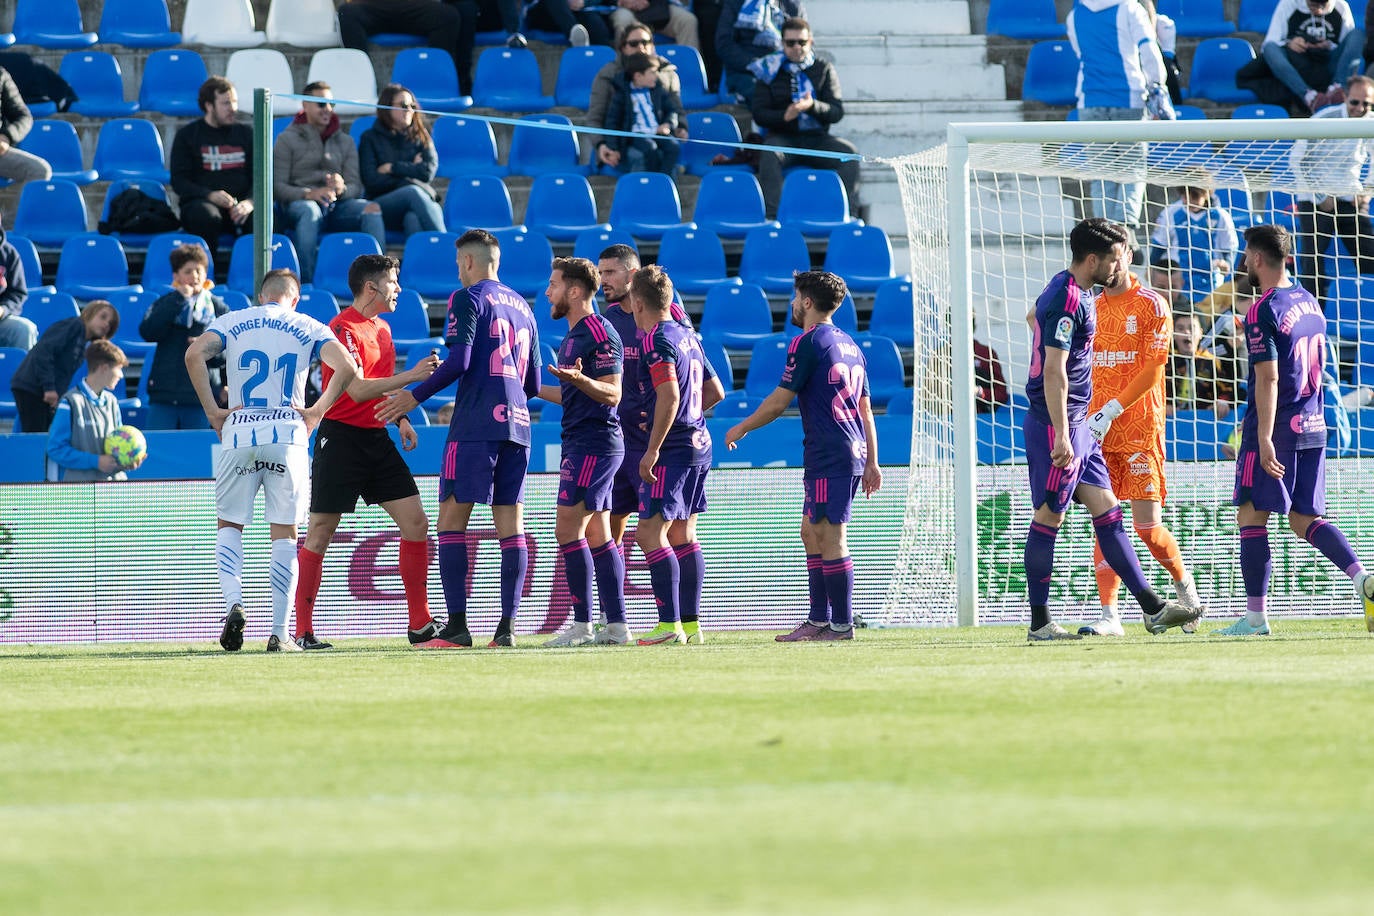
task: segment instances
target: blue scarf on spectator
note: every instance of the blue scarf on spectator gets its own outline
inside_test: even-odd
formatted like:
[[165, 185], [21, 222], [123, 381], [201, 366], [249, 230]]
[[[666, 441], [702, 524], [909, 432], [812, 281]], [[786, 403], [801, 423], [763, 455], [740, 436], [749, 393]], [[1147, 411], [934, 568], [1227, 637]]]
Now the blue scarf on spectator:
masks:
[[[762, 83], [771, 83], [782, 68], [786, 69], [791, 77], [792, 100], [796, 101], [806, 95], [811, 95], [814, 99], [814, 87], [805, 71], [815, 63], [814, 50], [809, 47], [802, 62], [794, 63], [788, 60], [784, 52], [780, 51], [765, 56], [751, 63], [747, 69]], [[813, 131], [821, 128], [820, 122], [807, 112], [802, 112], [798, 117], [798, 128], [802, 131]]]
[[755, 31], [754, 45], [777, 51], [782, 45], [780, 28], [786, 16], [774, 0], [744, 0], [734, 26], [738, 29], [749, 29]]
[[215, 317], [215, 311], [212, 296], [208, 289], [203, 289], [193, 297], [187, 298], [183, 307], [177, 318], [177, 324], [182, 327], [191, 328], [198, 324], [207, 326]]

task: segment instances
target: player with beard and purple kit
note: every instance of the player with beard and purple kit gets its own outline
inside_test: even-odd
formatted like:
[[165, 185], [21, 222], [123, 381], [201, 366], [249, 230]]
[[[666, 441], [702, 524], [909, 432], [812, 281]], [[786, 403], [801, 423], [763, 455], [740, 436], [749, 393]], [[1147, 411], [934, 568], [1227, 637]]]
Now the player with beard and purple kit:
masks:
[[489, 647], [513, 647], [513, 622], [524, 586], [528, 557], [523, 526], [523, 496], [531, 433], [527, 399], [538, 394], [540, 385], [539, 344], [535, 318], [526, 300], [499, 280], [500, 242], [485, 230], [468, 230], [456, 242], [460, 289], [451, 296], [444, 334], [451, 353], [431, 377], [410, 391], [398, 392], [377, 408], [377, 417], [391, 423], [457, 380], [454, 411], [441, 465], [437, 532], [439, 569], [449, 620], [436, 639], [456, 647], [471, 647], [472, 640], [467, 623], [467, 580], [470, 561], [466, 533], [474, 504], [490, 504], [501, 552], [500, 579], [501, 617]]
[[1105, 558], [1140, 605], [1147, 631], [1154, 634], [1196, 619], [1200, 612], [1173, 601], [1165, 601], [1149, 586], [1122, 524], [1123, 512], [1111, 488], [1109, 473], [1098, 441], [1085, 421], [1092, 396], [1093, 339], [1096, 327], [1094, 286], [1115, 286], [1130, 237], [1124, 228], [1097, 217], [1078, 222], [1068, 237], [1073, 261], [1068, 269], [1055, 275], [1037, 300], [1032, 316], [1033, 346], [1026, 392], [1030, 404], [1023, 426], [1034, 516], [1027, 535], [1024, 558], [1031, 613], [1028, 640], [1032, 642], [1082, 639], [1051, 619], [1048, 606], [1056, 539], [1071, 500], [1082, 503], [1092, 515], [1095, 534]]
[[[596, 266], [584, 258], [554, 258], [547, 290], [552, 319], [566, 319], [570, 328], [558, 351], [557, 364], [548, 368], [561, 384], [541, 386], [539, 397], [562, 406], [562, 447], [555, 529], [573, 607], [573, 620], [566, 629], [545, 643], [545, 647], [572, 647], [592, 644], [626, 645], [632, 638], [626, 622], [623, 587], [624, 561], [610, 531], [611, 484], [625, 454], [624, 440], [615, 409], [621, 397], [622, 345], [618, 332], [594, 309], [594, 295], [601, 282]], [[608, 624], [594, 633], [591, 618], [593, 574], [600, 608]]]
[[630, 300], [639, 332], [641, 384], [653, 392], [648, 405], [651, 419], [647, 444], [639, 462], [639, 488], [637, 541], [649, 566], [652, 586], [660, 623], [637, 641], [639, 645], [686, 644], [703, 642], [699, 621], [700, 602], [704, 579], [704, 563], [696, 535], [697, 516], [706, 509], [705, 481], [712, 459], [711, 437], [705, 425], [704, 412], [725, 397], [720, 381], [708, 375], [708, 365], [695, 332], [672, 319], [672, 283], [662, 269], [653, 265], [637, 270], [630, 283]]
[[780, 642], [848, 640], [853, 638], [852, 605], [854, 574], [846, 537], [853, 501], [861, 485], [866, 497], [879, 490], [882, 480], [877, 455], [877, 435], [871, 407], [865, 361], [858, 344], [830, 321], [848, 293], [843, 279], [829, 272], [807, 271], [795, 275], [791, 321], [804, 332], [792, 340], [779, 385], [749, 417], [732, 427], [726, 434], [727, 448], [732, 449], [746, 434], [777, 419], [797, 397], [803, 426], [804, 499], [801, 536], [806, 555], [810, 606], [807, 619], [789, 633], [774, 637]]
[[1267, 291], [1246, 311], [1245, 328], [1249, 362], [1247, 411], [1243, 419], [1233, 495], [1240, 537], [1240, 565], [1247, 598], [1245, 616], [1212, 635], [1259, 636], [1270, 634], [1266, 604], [1272, 569], [1267, 525], [1271, 511], [1285, 513], [1294, 534], [1310, 543], [1352, 580], [1362, 601], [1367, 630], [1374, 633], [1374, 582], [1340, 530], [1325, 518], [1324, 462], [1327, 439], [1323, 402], [1326, 318], [1316, 299], [1290, 277], [1285, 266], [1294, 249], [1286, 229], [1269, 224], [1248, 228], [1243, 264], [1252, 284]]

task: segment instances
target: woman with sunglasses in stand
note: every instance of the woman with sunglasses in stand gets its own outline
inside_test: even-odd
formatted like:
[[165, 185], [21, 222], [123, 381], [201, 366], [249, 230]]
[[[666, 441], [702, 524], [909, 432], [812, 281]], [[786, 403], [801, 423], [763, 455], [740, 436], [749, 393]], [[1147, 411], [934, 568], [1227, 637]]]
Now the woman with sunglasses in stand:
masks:
[[436, 149], [414, 97], [404, 86], [392, 83], [384, 87], [378, 97], [377, 120], [359, 139], [359, 157], [366, 198], [380, 205], [386, 229], [403, 231], [406, 237], [416, 232], [445, 232], [445, 225], [437, 193], [430, 183], [436, 173], [438, 162]]

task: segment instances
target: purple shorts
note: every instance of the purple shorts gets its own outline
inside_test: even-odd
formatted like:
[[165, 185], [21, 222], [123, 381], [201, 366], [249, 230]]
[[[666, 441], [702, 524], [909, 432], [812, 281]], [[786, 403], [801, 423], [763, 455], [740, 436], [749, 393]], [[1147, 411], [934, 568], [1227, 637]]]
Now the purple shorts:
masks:
[[493, 505], [514, 505], [523, 503], [523, 492], [529, 457], [529, 447], [506, 441], [449, 442], [446, 446], [441, 467], [439, 502], [451, 497], [458, 503], [479, 503]]
[[852, 507], [862, 479], [857, 474], [847, 476], [810, 478], [804, 479], [805, 500], [803, 510], [805, 518], [814, 523], [826, 521], [832, 524], [844, 524], [850, 521]]
[[659, 515], [666, 521], [683, 520], [705, 511], [707, 505], [704, 486], [709, 466], [660, 466], [653, 469], [658, 480], [652, 485], [640, 479], [638, 513], [641, 519]]
[[642, 451], [627, 449], [622, 460], [615, 472], [612, 485], [610, 510], [613, 515], [627, 515], [637, 512], [639, 507], [639, 464], [643, 455]]
[[621, 465], [622, 455], [593, 455], [574, 452], [563, 452], [560, 464], [560, 481], [556, 505], [573, 507], [583, 505], [590, 513], [612, 508], [612, 484], [617, 470]]
[[1074, 492], [1081, 483], [1111, 491], [1110, 475], [1098, 442], [1094, 440], [1086, 424], [1070, 425], [1069, 434], [1075, 458], [1066, 468], [1056, 468], [1050, 458], [1054, 433], [1053, 427], [1038, 420], [1028, 413], [1023, 421], [1023, 429], [1033, 507], [1037, 509], [1043, 504], [1056, 513], [1063, 514], [1074, 499]]
[[1235, 480], [1232, 503], [1238, 507], [1249, 501], [1257, 510], [1282, 513], [1297, 512], [1305, 515], [1324, 516], [1326, 511], [1324, 470], [1325, 449], [1321, 447], [1276, 452], [1277, 460], [1286, 467], [1283, 480], [1273, 478], [1260, 467], [1258, 451], [1243, 444], [1237, 456]]

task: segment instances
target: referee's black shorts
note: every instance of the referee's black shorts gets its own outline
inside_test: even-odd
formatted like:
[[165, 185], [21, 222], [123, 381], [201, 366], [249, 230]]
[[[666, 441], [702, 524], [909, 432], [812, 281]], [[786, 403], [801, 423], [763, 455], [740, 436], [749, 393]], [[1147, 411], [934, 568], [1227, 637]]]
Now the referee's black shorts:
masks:
[[344, 514], [354, 512], [359, 496], [370, 506], [417, 495], [419, 491], [411, 471], [385, 428], [364, 428], [325, 418], [318, 428], [313, 456], [310, 509], [311, 513]]

